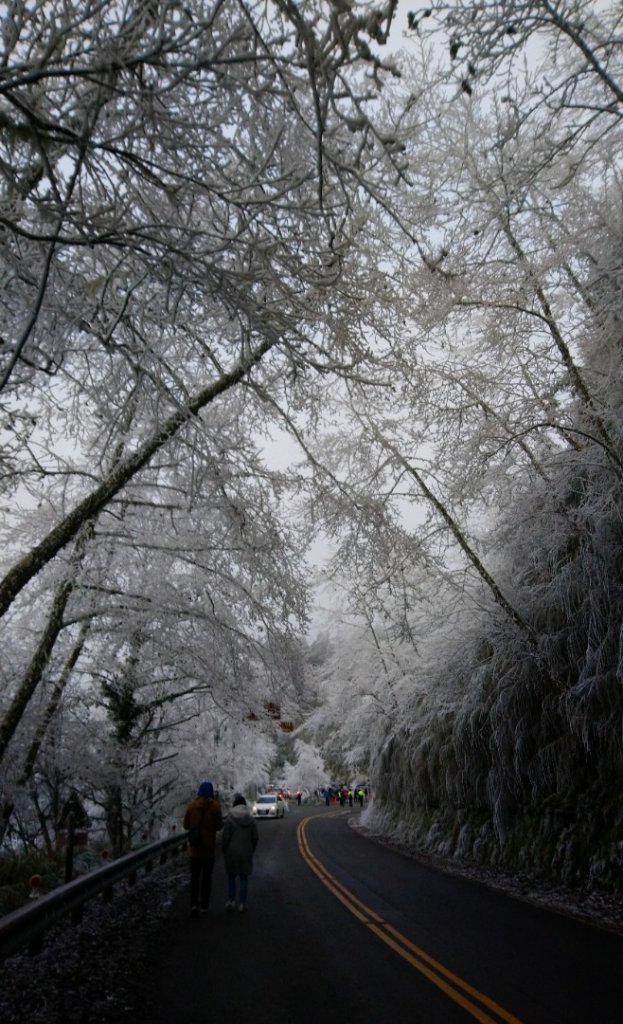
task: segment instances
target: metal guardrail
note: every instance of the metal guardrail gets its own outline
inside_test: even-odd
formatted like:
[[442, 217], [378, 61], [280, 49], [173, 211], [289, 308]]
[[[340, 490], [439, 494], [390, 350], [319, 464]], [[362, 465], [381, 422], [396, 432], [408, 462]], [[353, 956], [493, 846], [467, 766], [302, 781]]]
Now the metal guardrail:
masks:
[[51, 892], [0, 918], [0, 961], [27, 946], [34, 955], [42, 949], [44, 931], [71, 913], [74, 924], [79, 922], [84, 904], [102, 892], [107, 900], [112, 899], [112, 889], [114, 884], [125, 878], [135, 882], [138, 869], [144, 866], [148, 874], [153, 868], [156, 860], [161, 864], [165, 863], [168, 855], [176, 855], [187, 843], [187, 833], [183, 833], [156, 842], [123, 856], [68, 883], [58, 887]]

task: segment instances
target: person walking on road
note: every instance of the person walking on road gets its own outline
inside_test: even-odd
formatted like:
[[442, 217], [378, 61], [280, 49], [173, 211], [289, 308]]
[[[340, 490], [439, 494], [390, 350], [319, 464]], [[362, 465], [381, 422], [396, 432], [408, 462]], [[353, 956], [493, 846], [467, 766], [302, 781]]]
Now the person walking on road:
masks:
[[226, 871], [228, 878], [228, 899], [226, 905], [227, 910], [236, 910], [236, 880], [239, 879], [239, 899], [238, 912], [247, 911], [248, 889], [248, 879], [252, 872], [253, 855], [259, 839], [257, 826], [247, 806], [245, 798], [238, 794], [234, 798], [232, 807], [225, 820], [222, 839]]
[[211, 882], [215, 859], [216, 834], [223, 826], [222, 807], [215, 796], [212, 782], [205, 781], [200, 784], [196, 797], [187, 804], [182, 826], [188, 831], [190, 875], [190, 891], [191, 917], [197, 917], [199, 913], [208, 913], [211, 891]]

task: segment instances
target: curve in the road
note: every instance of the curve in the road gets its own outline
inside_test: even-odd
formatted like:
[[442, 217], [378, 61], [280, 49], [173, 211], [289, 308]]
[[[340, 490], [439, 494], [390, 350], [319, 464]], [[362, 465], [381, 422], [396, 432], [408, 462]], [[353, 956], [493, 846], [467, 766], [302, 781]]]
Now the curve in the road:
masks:
[[363, 924], [378, 938], [482, 1024], [523, 1024], [520, 1020], [484, 994], [454, 973], [415, 944], [356, 897], [334, 876], [311, 851], [306, 833], [309, 822], [324, 815], [304, 818], [297, 827], [297, 843], [301, 855], [309, 867], [336, 898]]

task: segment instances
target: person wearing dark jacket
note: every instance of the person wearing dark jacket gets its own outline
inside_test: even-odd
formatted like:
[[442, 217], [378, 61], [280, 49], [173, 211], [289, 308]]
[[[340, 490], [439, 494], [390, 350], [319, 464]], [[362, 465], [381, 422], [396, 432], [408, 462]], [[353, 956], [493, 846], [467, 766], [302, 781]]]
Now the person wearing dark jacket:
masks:
[[222, 839], [226, 870], [228, 877], [228, 899], [225, 909], [236, 910], [236, 879], [239, 878], [239, 911], [243, 912], [247, 910], [248, 888], [248, 879], [252, 871], [253, 855], [258, 842], [258, 831], [257, 826], [246, 804], [245, 797], [236, 794], [231, 810], [225, 820]]
[[205, 781], [200, 784], [196, 797], [187, 804], [182, 826], [189, 832], [190, 895], [191, 917], [197, 917], [199, 912], [207, 913], [210, 901], [212, 872], [215, 860], [216, 834], [223, 826], [222, 809], [219, 801], [215, 797], [212, 782]]

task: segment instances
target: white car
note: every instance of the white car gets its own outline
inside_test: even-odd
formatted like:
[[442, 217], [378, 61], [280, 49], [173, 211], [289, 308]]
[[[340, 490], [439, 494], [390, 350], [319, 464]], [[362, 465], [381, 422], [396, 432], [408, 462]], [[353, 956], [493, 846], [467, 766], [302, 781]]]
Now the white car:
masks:
[[260, 794], [253, 803], [251, 810], [253, 816], [258, 818], [265, 817], [273, 817], [271, 818], [283, 817], [285, 813], [285, 804], [282, 798], [277, 794]]

